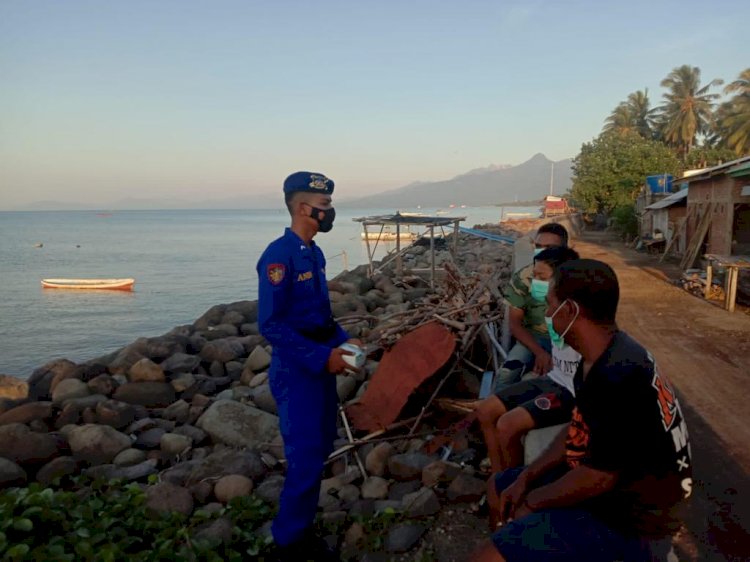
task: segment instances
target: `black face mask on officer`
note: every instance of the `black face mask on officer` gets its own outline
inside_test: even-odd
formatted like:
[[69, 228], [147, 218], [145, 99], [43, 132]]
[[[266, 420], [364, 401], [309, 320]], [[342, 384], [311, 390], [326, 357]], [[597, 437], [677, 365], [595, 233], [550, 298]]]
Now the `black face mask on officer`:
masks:
[[[311, 209], [311, 212], [309, 216], [317, 221], [319, 226], [318, 228], [319, 232], [327, 233], [332, 229], [334, 220], [336, 215], [335, 210], [333, 207], [324, 210], [310, 205]], [[321, 213], [323, 214], [323, 219], [319, 218]]]

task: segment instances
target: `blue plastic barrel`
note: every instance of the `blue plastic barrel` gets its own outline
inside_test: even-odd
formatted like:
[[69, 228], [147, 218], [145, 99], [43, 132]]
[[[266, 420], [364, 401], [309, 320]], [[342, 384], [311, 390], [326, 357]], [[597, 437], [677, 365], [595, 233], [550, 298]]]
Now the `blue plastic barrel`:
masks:
[[668, 193], [672, 192], [673, 178], [672, 174], [663, 174], [659, 175], [647, 176], [646, 181], [649, 188], [652, 193]]

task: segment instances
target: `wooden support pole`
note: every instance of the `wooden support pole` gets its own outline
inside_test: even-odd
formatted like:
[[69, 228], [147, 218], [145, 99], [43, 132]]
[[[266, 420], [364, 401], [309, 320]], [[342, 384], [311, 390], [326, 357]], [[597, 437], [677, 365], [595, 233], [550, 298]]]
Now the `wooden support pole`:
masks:
[[373, 256], [373, 252], [371, 250], [367, 226], [363, 221], [364, 236], [368, 255], [368, 270], [370, 278], [374, 275]]
[[729, 280], [729, 291], [727, 295], [727, 310], [731, 313], [735, 312], [737, 288], [739, 274], [739, 270], [737, 267], [729, 266], [727, 268], [727, 276]]
[[435, 275], [435, 256], [434, 233], [434, 226], [430, 226], [430, 241], [431, 263], [431, 275], [430, 279], [431, 287], [434, 291]]
[[708, 300], [710, 297], [713, 278], [713, 265], [711, 260], [709, 260], [706, 271], [706, 284], [704, 292], [704, 298]]
[[400, 278], [403, 274], [403, 263], [401, 255], [400, 232], [400, 224], [398, 221], [396, 224], [396, 248], [397, 252], [396, 263], [396, 273]]

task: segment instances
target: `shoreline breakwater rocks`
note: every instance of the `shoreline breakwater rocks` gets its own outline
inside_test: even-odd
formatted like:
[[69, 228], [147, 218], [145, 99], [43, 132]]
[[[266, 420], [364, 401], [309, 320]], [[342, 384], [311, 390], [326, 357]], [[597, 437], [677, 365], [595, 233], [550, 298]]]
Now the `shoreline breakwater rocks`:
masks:
[[[35, 370], [26, 382], [11, 376], [0, 376], [0, 487], [17, 486], [37, 481], [47, 486], [79, 474], [146, 484], [151, 475], [158, 475], [159, 484], [148, 486], [155, 505], [188, 513], [202, 505], [252, 493], [271, 503], [277, 503], [283, 482], [283, 444], [268, 376], [272, 350], [257, 328], [257, 301], [240, 301], [212, 306], [192, 324], [177, 326], [162, 336], [141, 338], [112, 353], [78, 364], [66, 359], [55, 359]], [[363, 479], [350, 452], [329, 463], [320, 496], [320, 507], [326, 520], [341, 520], [350, 515], [368, 516], [392, 507], [417, 520], [436, 514], [444, 503], [477, 501], [483, 494], [484, 483], [473, 467], [422, 453], [423, 438], [405, 438], [359, 446], [358, 453], [369, 473]], [[332, 310], [350, 334], [376, 345], [380, 320], [423, 306], [434, 294], [428, 282], [411, 271], [430, 267], [429, 242], [418, 242], [403, 252], [404, 278], [395, 278], [392, 262], [370, 278], [364, 265], [342, 273], [329, 282]], [[461, 234], [455, 256], [450, 253], [451, 237], [436, 244], [436, 265], [452, 262], [465, 276], [484, 271], [499, 272], [498, 279], [508, 280], [513, 246]], [[361, 373], [337, 376], [337, 387], [342, 403], [361, 396], [379, 363], [370, 359]], [[423, 534], [397, 531], [384, 542], [394, 553], [409, 550]], [[478, 389], [477, 374], [467, 372], [456, 379], [467, 387]], [[348, 444], [343, 426], [335, 447]]]

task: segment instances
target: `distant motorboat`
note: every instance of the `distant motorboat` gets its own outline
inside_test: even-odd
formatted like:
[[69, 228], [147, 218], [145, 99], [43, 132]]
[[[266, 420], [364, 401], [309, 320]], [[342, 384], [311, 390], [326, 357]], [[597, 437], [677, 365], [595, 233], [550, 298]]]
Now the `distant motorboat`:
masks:
[[43, 247], [43, 243], [40, 242], [33, 245], [35, 246], [33, 247], [37, 248], [41, 248]]
[[136, 280], [132, 278], [110, 279], [67, 279], [61, 278], [59, 279], [41, 279], [42, 288], [57, 289], [83, 289], [106, 290], [132, 290]]

